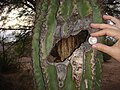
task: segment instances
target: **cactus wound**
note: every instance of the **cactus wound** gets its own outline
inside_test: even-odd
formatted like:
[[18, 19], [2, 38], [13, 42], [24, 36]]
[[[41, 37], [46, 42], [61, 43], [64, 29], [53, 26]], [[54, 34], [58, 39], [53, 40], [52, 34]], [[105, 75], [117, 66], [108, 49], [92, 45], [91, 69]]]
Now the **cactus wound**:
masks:
[[69, 57], [71, 65], [72, 65], [72, 77], [74, 81], [75, 79], [77, 86], [77, 88], [80, 88], [80, 83], [82, 78], [83, 70], [83, 65], [84, 55], [84, 51], [83, 46], [80, 46], [80, 48], [76, 49], [70, 57]]
[[64, 85], [64, 79], [65, 81], [67, 71], [67, 67], [69, 63], [72, 65], [72, 78], [76, 83], [77, 88], [80, 88], [80, 83], [82, 78], [83, 68], [84, 52], [83, 46], [82, 44], [86, 41], [87, 41], [89, 35], [87, 30], [82, 30], [82, 31], [78, 33], [79, 34], [72, 36], [71, 34], [68, 38], [64, 38], [58, 41], [52, 49], [50, 53], [50, 54], [47, 59], [49, 64], [54, 65], [55, 65], [57, 73], [58, 83], [59, 81], [59, 86], [61, 89]]
[[62, 62], [70, 56], [75, 50], [75, 49], [79, 48], [81, 44], [85, 42], [88, 36], [88, 31], [86, 30], [82, 30], [82, 31], [78, 33], [78, 34], [73, 36], [71, 35], [67, 38], [63, 38], [57, 42], [53, 48], [52, 49], [49, 56], [48, 56], [47, 60], [50, 62], [56, 62], [54, 63]]

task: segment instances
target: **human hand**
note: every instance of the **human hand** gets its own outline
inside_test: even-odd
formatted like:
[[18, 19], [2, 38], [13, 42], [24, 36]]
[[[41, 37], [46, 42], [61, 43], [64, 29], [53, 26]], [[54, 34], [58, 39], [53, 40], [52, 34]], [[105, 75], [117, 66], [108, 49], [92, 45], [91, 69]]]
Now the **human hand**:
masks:
[[106, 20], [111, 18], [112, 17], [112, 20], [115, 24], [116, 25], [102, 24], [91, 24], [92, 29], [93, 28], [102, 29], [99, 31], [91, 34], [91, 36], [96, 37], [107, 35], [108, 36], [114, 37], [117, 41], [113, 46], [109, 46], [99, 43], [92, 45], [92, 48], [96, 49], [103, 52], [108, 54], [120, 62], [120, 21], [118, 19], [114, 18], [112, 16], [108, 16], [104, 15], [103, 18]]
[[116, 18], [112, 16], [107, 15], [103, 15], [103, 19], [106, 20], [111, 20], [114, 24], [116, 27], [120, 28], [120, 20], [119, 20]]

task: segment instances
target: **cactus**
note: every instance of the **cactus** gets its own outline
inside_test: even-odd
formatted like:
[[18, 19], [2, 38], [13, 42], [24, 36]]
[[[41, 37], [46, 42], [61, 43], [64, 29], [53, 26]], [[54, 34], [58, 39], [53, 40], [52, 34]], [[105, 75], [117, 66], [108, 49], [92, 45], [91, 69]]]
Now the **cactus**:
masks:
[[[34, 72], [35, 82], [37, 89], [38, 90], [91, 90], [101, 90], [101, 67], [102, 55], [101, 53], [97, 51], [92, 49], [90, 44], [88, 43], [88, 39], [90, 35], [90, 33], [97, 31], [97, 30], [91, 28], [90, 25], [91, 22], [102, 22], [101, 15], [101, 10], [99, 6], [98, 5], [99, 2], [96, 0], [36, 0], [36, 17], [35, 26], [33, 30], [32, 51], [33, 64]], [[102, 38], [99, 38], [99, 42], [101, 42]]]

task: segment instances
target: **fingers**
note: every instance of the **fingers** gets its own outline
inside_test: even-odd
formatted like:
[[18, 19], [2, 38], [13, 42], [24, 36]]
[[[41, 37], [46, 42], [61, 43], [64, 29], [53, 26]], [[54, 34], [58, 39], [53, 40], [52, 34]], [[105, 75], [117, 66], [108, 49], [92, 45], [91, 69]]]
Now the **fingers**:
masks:
[[103, 44], [98, 43], [93, 45], [92, 44], [92, 48], [96, 49], [103, 52], [108, 54], [112, 56], [113, 56], [114, 51], [113, 47], [108, 46]]
[[106, 20], [110, 20], [114, 22], [115, 23], [120, 22], [118, 19], [112, 16], [107, 15], [103, 15], [103, 19]]
[[98, 31], [94, 33], [91, 33], [91, 36], [95, 36], [96, 37], [107, 35], [108, 36], [114, 37], [116, 39], [120, 39], [120, 33], [119, 35], [120, 31], [111, 29], [104, 29], [99, 31]]
[[93, 28], [105, 29], [105, 28], [118, 29], [118, 28], [112, 25], [106, 24], [93, 24], [93, 22], [90, 26]]
[[96, 49], [103, 52], [108, 54], [117, 60], [120, 61], [120, 21], [117, 19], [111, 16], [105, 15], [102, 17], [106, 20], [112, 20], [115, 24], [116, 25], [102, 24], [91, 24], [91, 27], [97, 29], [101, 29], [101, 30], [91, 34], [91, 36], [95, 37], [104, 36], [105, 35], [110, 36], [118, 40], [113, 46], [109, 46], [102, 44], [99, 43], [92, 45], [92, 48]]
[[98, 43], [93, 45], [92, 44], [92, 48], [96, 49], [103, 52], [108, 54], [120, 62], [120, 48], [112, 46], [112, 47], [102, 44]]
[[103, 19], [106, 20], [110, 20], [116, 24], [116, 26], [120, 28], [120, 20], [112, 16], [107, 15], [103, 15]]
[[93, 28], [96, 28], [103, 29], [99, 31], [91, 34], [93, 36], [98, 36], [96, 37], [100, 36], [104, 36], [105, 35], [113, 37], [116, 39], [120, 39], [120, 33], [119, 35], [120, 31], [119, 29], [120, 29], [120, 28], [115, 27], [115, 26], [110, 25], [106, 24], [91, 24], [92, 29]]

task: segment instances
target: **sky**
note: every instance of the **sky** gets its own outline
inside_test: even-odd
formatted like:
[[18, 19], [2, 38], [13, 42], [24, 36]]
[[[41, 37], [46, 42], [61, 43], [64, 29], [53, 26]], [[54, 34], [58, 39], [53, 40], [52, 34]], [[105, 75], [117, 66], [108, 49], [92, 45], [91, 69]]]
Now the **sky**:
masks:
[[[25, 16], [26, 12], [25, 11], [23, 16], [20, 16], [21, 12], [25, 9], [21, 8], [16, 8], [10, 12], [8, 14], [7, 12], [9, 9], [9, 7], [5, 7], [7, 8], [4, 8], [4, 12], [2, 14], [1, 12], [0, 19], [0, 28], [14, 28], [15, 29], [20, 28], [24, 28], [21, 26], [32, 26], [33, 24], [32, 19], [33, 21], [33, 16], [29, 15], [30, 16], [26, 15]], [[6, 41], [11, 41], [15, 40], [14, 34], [13, 36], [12, 34], [13, 32], [20, 33], [21, 33], [21, 30], [8, 30], [4, 31], [0, 30], [0, 37], [4, 37], [2, 36], [7, 37], [8, 37], [8, 40]], [[28, 8], [28, 10], [31, 14], [31, 9]], [[6, 20], [2, 20], [5, 18], [6, 18]]]

